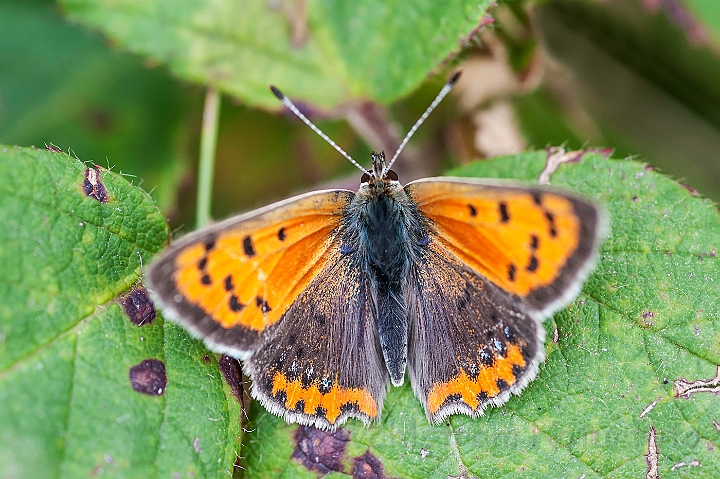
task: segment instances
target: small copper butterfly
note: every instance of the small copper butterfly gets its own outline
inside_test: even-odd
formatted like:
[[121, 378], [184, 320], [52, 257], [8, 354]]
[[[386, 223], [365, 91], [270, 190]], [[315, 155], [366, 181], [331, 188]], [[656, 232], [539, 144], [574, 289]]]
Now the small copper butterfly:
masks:
[[[541, 321], [573, 299], [591, 268], [601, 236], [601, 210], [591, 202], [567, 192], [523, 185], [447, 177], [422, 179], [402, 186], [390, 166], [414, 131], [451, 88], [460, 73], [455, 74], [409, 133], [390, 163], [381, 152], [372, 154], [372, 169], [364, 171], [358, 191], [326, 190], [304, 194], [218, 223], [185, 236], [173, 243], [147, 271], [151, 290], [166, 316], [205, 341], [210, 349], [242, 359], [245, 373], [252, 379], [251, 394], [271, 412], [289, 421], [333, 431], [352, 416], [368, 424], [379, 419], [388, 385], [400, 386], [407, 374], [415, 394], [433, 424], [454, 414], [481, 415], [488, 405], [501, 405], [535, 378], [544, 355], [544, 329]], [[309, 122], [280, 91], [271, 87], [280, 100], [356, 165], [360, 166]]]

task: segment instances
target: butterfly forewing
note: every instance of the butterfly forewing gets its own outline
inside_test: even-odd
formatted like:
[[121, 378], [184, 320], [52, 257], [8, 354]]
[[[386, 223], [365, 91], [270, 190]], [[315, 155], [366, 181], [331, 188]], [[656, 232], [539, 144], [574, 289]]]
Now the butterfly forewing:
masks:
[[544, 317], [573, 298], [581, 281], [590, 269], [597, 246], [601, 224], [600, 210], [590, 202], [564, 192], [539, 188], [480, 183], [468, 179], [422, 179], [407, 185], [406, 189], [424, 215], [430, 219], [435, 230], [432, 237], [471, 269], [508, 293], [515, 296], [539, 317]]
[[238, 216], [182, 238], [171, 246], [149, 270], [148, 278], [155, 296], [170, 318], [182, 324], [195, 334], [204, 338], [212, 349], [244, 358], [251, 352], [261, 333], [277, 322], [328, 261], [327, 250], [332, 247], [333, 232], [340, 226], [344, 209], [355, 193], [340, 190], [316, 192], [291, 199], [245, 215]]

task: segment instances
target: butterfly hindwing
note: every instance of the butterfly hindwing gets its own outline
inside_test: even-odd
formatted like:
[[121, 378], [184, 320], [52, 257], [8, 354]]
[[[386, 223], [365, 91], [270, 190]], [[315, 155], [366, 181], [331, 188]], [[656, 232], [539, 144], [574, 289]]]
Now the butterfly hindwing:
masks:
[[541, 321], [573, 298], [592, 264], [602, 226], [601, 211], [590, 202], [562, 191], [465, 179], [435, 178], [410, 183], [405, 190], [428, 220], [430, 240], [428, 247], [412, 265], [405, 289], [410, 329], [408, 366], [415, 393], [423, 404], [430, 420], [436, 423], [453, 414], [462, 413], [477, 417], [489, 404], [502, 405], [512, 393], [518, 394], [537, 374], [538, 365], [544, 356], [544, 330]]
[[592, 203], [565, 192], [534, 187], [514, 186], [455, 178], [436, 178], [415, 181], [406, 186], [406, 190], [417, 204], [420, 211], [431, 220], [434, 230], [433, 238], [470, 269], [519, 300], [538, 318], [543, 318], [572, 299], [591, 267], [602, 227], [602, 212]]
[[333, 246], [333, 233], [341, 224], [344, 210], [355, 194], [345, 190], [308, 193], [216, 224], [185, 236], [170, 246], [148, 271], [148, 279], [155, 299], [169, 318], [185, 326], [191, 333], [204, 339], [211, 349], [243, 359], [253, 351], [265, 331], [279, 320], [330, 259], [327, 250]]
[[352, 255], [341, 255], [337, 247], [327, 253], [330, 257], [325, 267], [291, 306], [277, 325], [266, 335], [267, 339], [245, 363], [245, 370], [253, 379], [252, 393], [267, 409], [287, 420], [332, 431], [345, 422], [348, 417], [359, 418], [367, 424], [379, 418], [389, 379], [382, 357], [377, 327], [371, 311], [369, 296], [369, 281], [365, 271], [358, 267], [357, 258]]
[[541, 324], [522, 311], [512, 297], [461, 264], [439, 244], [435, 242], [424, 252], [423, 257], [412, 266], [406, 288], [406, 300], [410, 326], [408, 368], [414, 392], [423, 405], [429, 419], [436, 424], [452, 414], [462, 413], [477, 417], [490, 404], [503, 404], [512, 393], [519, 393], [526, 384], [536, 376], [539, 362], [543, 359], [544, 330]]

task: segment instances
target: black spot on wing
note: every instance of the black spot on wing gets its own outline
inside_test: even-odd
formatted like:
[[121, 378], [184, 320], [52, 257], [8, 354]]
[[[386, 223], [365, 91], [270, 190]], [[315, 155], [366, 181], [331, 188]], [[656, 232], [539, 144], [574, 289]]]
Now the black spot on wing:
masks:
[[557, 232], [555, 226], [554, 215], [550, 212], [545, 211], [545, 216], [548, 222], [549, 230], [549, 234], [553, 237], [557, 236]]
[[201, 279], [202, 284], [206, 285], [210, 285], [212, 282], [212, 281], [209, 275], [205, 274], [204, 274]]
[[473, 205], [469, 204], [468, 204], [470, 216], [473, 217], [477, 216], [477, 211], [475, 207]]
[[501, 223], [502, 221], [504, 223], [509, 221], [510, 219], [507, 208], [507, 204], [503, 202], [500, 202], [498, 206], [501, 219]]
[[[287, 394], [285, 390], [280, 390], [272, 396], [280, 403], [285, 404], [287, 400]], [[272, 382], [271, 381], [267, 390], [272, 391]]]
[[516, 266], [512, 263], [510, 263], [508, 267], [508, 279], [511, 281], [515, 281], [516, 270]]
[[312, 386], [314, 377], [309, 369], [305, 371], [305, 374], [302, 374], [300, 380], [301, 384], [304, 389], [308, 389]]
[[259, 296], [256, 296], [256, 306], [260, 308], [263, 313], [266, 313], [271, 311], [272, 309], [269, 305], [265, 299]]
[[320, 381], [318, 385], [318, 389], [321, 394], [326, 394], [332, 390], [332, 388], [333, 382], [327, 377], [323, 377]]
[[529, 263], [526, 268], [528, 272], [533, 272], [537, 270], [538, 266], [538, 260], [535, 256], [531, 256]]
[[231, 311], [235, 312], [239, 312], [243, 310], [245, 306], [244, 304], [240, 302], [237, 296], [233, 294], [229, 297], [228, 305]]
[[246, 236], [243, 240], [243, 250], [245, 254], [249, 257], [255, 256], [256, 252], [255, 253], [254, 247], [251, 236]]
[[339, 407], [342, 413], [349, 412], [359, 412], [359, 408], [356, 402], [348, 402], [343, 404]]
[[536, 250], [538, 248], [539, 244], [539, 239], [536, 235], [532, 235], [531, 238], [530, 247], [532, 250]]
[[225, 290], [229, 292], [233, 290], [234, 288], [233, 280], [232, 279], [232, 275], [228, 275], [225, 279], [224, 284]]
[[278, 238], [281, 242], [285, 240], [286, 238], [285, 228], [283, 227], [281, 227], [278, 232], [277, 235]]

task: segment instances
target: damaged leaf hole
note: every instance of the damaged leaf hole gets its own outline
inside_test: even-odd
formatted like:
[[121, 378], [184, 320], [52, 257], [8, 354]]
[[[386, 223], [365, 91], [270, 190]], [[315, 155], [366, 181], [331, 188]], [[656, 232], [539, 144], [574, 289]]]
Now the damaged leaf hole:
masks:
[[83, 187], [86, 195], [102, 203], [106, 203], [109, 200], [107, 191], [104, 185], [100, 180], [99, 175], [99, 170], [96, 168], [89, 167], [85, 169]]
[[156, 359], [146, 359], [139, 364], [131, 367], [129, 373], [129, 378], [133, 389], [137, 392], [151, 396], [159, 396], [163, 394], [167, 384], [167, 380], [165, 364], [161, 361]]
[[142, 326], [152, 324], [156, 316], [155, 306], [144, 288], [138, 288], [130, 293], [125, 299], [122, 304], [122, 307], [132, 323], [138, 326]]

